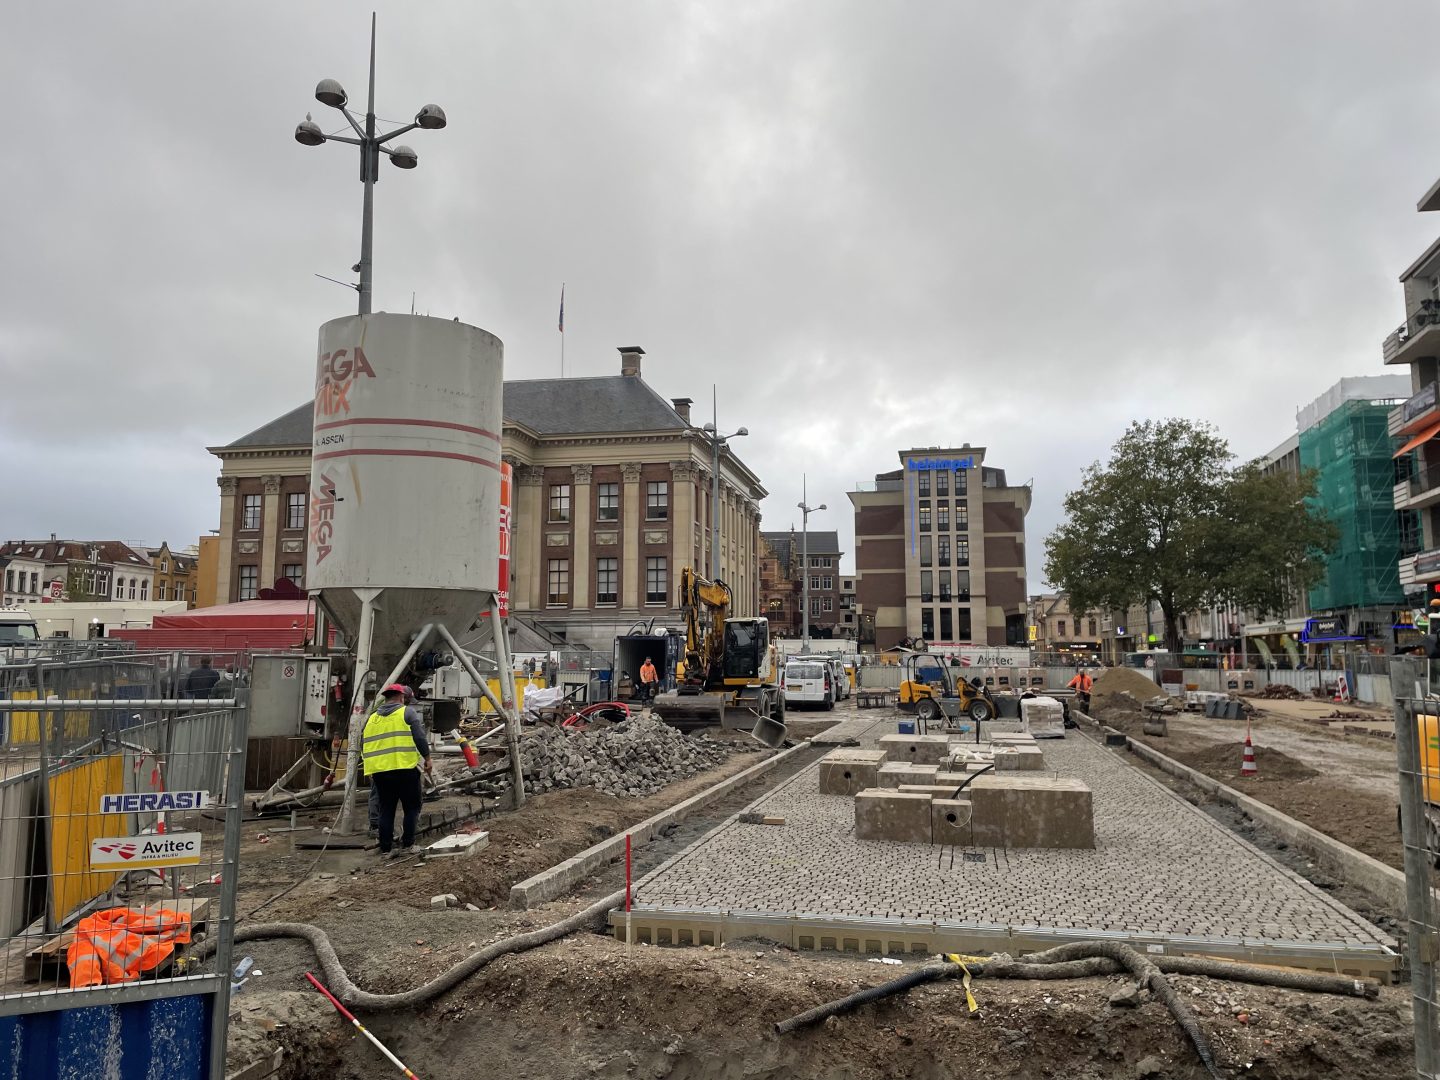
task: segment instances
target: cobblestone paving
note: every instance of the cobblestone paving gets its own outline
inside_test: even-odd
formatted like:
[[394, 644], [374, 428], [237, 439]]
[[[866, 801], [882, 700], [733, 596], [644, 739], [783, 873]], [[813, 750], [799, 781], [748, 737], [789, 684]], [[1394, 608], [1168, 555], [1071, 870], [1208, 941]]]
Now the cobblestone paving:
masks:
[[[750, 809], [787, 819], [784, 827], [730, 823], [639, 883], [637, 907], [772, 912], [808, 917], [872, 917], [951, 922], [1036, 930], [1060, 929], [1287, 942], [1305, 946], [1371, 947], [1393, 943], [1383, 932], [1286, 869], [1090, 739], [1075, 733], [1041, 743], [1050, 771], [1084, 780], [1093, 790], [1096, 850], [974, 849], [856, 840], [852, 798], [818, 795], [818, 763], [757, 801]], [[855, 719], [844, 724], [865, 746], [894, 729], [894, 720]]]

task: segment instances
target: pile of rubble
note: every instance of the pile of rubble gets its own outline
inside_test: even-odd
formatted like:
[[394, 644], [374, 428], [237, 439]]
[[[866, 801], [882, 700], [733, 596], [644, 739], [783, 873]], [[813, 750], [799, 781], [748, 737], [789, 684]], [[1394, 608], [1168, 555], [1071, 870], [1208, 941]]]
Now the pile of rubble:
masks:
[[581, 732], [543, 725], [525, 733], [521, 742], [521, 759], [526, 792], [534, 793], [564, 788], [592, 787], [603, 793], [633, 798], [653, 794], [666, 785], [717, 766], [727, 759], [731, 747], [703, 736], [688, 736], [649, 716], [633, 716], [624, 723], [597, 727]]
[[1278, 683], [1270, 683], [1255, 696], [1268, 699], [1299, 700], [1305, 700], [1305, 695], [1295, 688], [1286, 684]]

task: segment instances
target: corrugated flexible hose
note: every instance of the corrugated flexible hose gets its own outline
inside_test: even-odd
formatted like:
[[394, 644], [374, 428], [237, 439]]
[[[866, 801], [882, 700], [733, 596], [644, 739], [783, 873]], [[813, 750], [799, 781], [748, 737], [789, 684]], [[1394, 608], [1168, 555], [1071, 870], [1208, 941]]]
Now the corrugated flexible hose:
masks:
[[784, 1034], [929, 982], [960, 976], [967, 968], [973, 977], [1029, 979], [1063, 979], [1130, 973], [1169, 1009], [1191, 1042], [1210, 1075], [1219, 1078], [1212, 1049], [1193, 1011], [1164, 978], [1166, 973], [1205, 976], [1236, 982], [1372, 999], [1378, 996], [1379, 988], [1373, 981], [1339, 976], [1275, 969], [1196, 957], [1147, 956], [1119, 942], [1078, 942], [1053, 948], [1016, 961], [1004, 954], [964, 965], [947, 961], [931, 962], [895, 980], [816, 1007], [774, 1025], [777, 1033]]
[[[236, 942], [282, 938], [299, 938], [309, 943], [333, 993], [348, 1006], [371, 1011], [391, 1011], [415, 1008], [448, 991], [500, 956], [526, 951], [594, 925], [610, 911], [624, 903], [625, 891], [621, 890], [599, 900], [573, 915], [544, 927], [494, 942], [474, 952], [425, 984], [407, 991], [391, 994], [375, 994], [357, 987], [345, 971], [325, 931], [311, 924], [280, 922], [238, 927], [233, 935]], [[203, 959], [213, 950], [215, 942], [211, 939], [201, 943], [191, 953]]]

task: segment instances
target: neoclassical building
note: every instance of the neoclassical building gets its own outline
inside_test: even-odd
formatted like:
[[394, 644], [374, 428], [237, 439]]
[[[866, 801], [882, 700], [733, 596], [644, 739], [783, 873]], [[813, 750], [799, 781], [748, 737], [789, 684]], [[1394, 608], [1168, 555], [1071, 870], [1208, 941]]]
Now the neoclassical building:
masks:
[[[620, 375], [504, 382], [503, 454], [515, 473], [509, 589], [511, 613], [567, 641], [608, 651], [613, 637], [640, 623], [677, 624], [676, 590], [681, 569], [690, 565], [709, 578], [717, 575], [710, 565], [712, 447], [706, 434], [690, 424], [690, 398], [663, 399], [641, 377], [642, 348], [621, 348]], [[231, 443], [209, 448], [221, 461], [221, 506], [216, 573], [218, 603], [252, 598], [284, 576], [304, 588], [307, 505], [313, 432], [313, 405], [307, 403]], [[720, 450], [718, 524], [721, 548], [718, 576], [732, 587], [735, 614], [758, 614], [760, 519], [758, 503], [767, 493], [754, 473], [726, 446]]]

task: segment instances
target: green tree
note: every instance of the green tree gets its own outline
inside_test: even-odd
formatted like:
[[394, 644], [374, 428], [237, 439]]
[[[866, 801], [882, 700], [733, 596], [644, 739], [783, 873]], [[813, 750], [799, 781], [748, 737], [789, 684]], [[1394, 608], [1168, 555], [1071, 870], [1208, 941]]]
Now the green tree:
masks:
[[1324, 555], [1333, 548], [1337, 532], [1306, 500], [1314, 494], [1313, 477], [1265, 476], [1254, 463], [1232, 468], [1233, 453], [1212, 426], [1181, 419], [1135, 422], [1115, 445], [1107, 465], [1093, 464], [1085, 471], [1081, 486], [1065, 496], [1065, 519], [1046, 540], [1045, 577], [1068, 594], [1071, 611], [1122, 610], [1134, 604], [1158, 603], [1164, 616], [1166, 648], [1180, 650], [1179, 614], [1218, 602], [1232, 602], [1264, 614], [1278, 613], [1324, 572]]
[[80, 567], [71, 566], [67, 572], [65, 584], [65, 599], [72, 602], [93, 602], [104, 598], [86, 588], [85, 573]]

